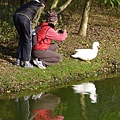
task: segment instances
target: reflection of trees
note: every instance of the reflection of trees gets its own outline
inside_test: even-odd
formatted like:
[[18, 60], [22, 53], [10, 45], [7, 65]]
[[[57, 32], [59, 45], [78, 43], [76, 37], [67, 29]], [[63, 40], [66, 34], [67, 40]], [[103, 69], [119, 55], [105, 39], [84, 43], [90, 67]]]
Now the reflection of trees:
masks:
[[[98, 97], [98, 101], [96, 104], [92, 104], [88, 95], [84, 97], [83, 95], [81, 96], [78, 94], [73, 94], [73, 89], [72, 91], [71, 87], [65, 88], [60, 89], [54, 92], [52, 92], [52, 95], [47, 94], [36, 100], [34, 100], [30, 99], [30, 111], [31, 111], [35, 108], [46, 108], [48, 106], [48, 102], [47, 101], [50, 103], [56, 103], [53, 105], [49, 105], [49, 110], [51, 106], [52, 107], [55, 109], [52, 109], [55, 116], [58, 115], [63, 115], [65, 118], [65, 120], [120, 120], [120, 100], [120, 78], [114, 78], [112, 79], [106, 79], [99, 81], [95, 82], [95, 84], [97, 91]], [[16, 104], [14, 100], [1, 100], [0, 103], [0, 119], [13, 120], [19, 120], [17, 117], [16, 114], [16, 108], [15, 104]], [[18, 105], [20, 105], [20, 101], [22, 103], [23, 98], [20, 98], [19, 101]], [[20, 119], [20, 120], [24, 120], [25, 119]], [[51, 98], [50, 102], [49, 100]], [[33, 105], [37, 104], [36, 105], [36, 106]], [[46, 105], [44, 104], [47, 103]]]
[[12, 112], [16, 110], [15, 109], [13, 106], [14, 106], [14, 102], [11, 100], [0, 100], [0, 116], [1, 120], [3, 119], [1, 118], [9, 118], [9, 120], [13, 120], [11, 119], [14, 118], [14, 112]]
[[84, 119], [85, 120], [87, 120], [86, 107], [85, 101], [85, 97], [84, 94], [81, 94], [80, 98], [80, 102], [82, 111], [82, 115]]
[[[41, 115], [40, 114], [42, 115], [43, 114], [42, 118], [46, 117], [51, 118], [51, 120], [55, 118], [56, 118], [56, 120], [60, 118], [61, 120], [65, 117], [61, 116], [58, 116], [58, 114], [62, 113], [61, 110], [58, 109], [57, 106], [60, 104], [60, 108], [62, 109], [63, 105], [61, 104], [59, 103], [61, 102], [60, 98], [56, 96], [49, 93], [41, 93], [36, 95], [30, 96], [26, 96], [18, 98], [11, 100], [1, 100], [0, 103], [0, 117], [1, 119], [5, 118], [6, 120], [10, 119], [8, 120], [28, 120], [29, 118], [33, 119], [39, 115], [37, 114]], [[44, 116], [44, 113], [46, 113], [46, 116]], [[31, 115], [30, 113], [31, 111]], [[36, 111], [38, 112], [35, 112]], [[58, 112], [55, 112], [56, 111]]]
[[[62, 113], [61, 113], [65, 118], [65, 120], [80, 120], [81, 117], [81, 120], [82, 120], [81, 111], [80, 103], [79, 99], [79, 95], [75, 94], [73, 94], [73, 90], [70, 88], [65, 89], [67, 88], [61, 88], [63, 89], [59, 89], [55, 92], [53, 92], [53, 94], [59, 96], [61, 98], [61, 102], [63, 106], [62, 105], [63, 110], [61, 110]], [[59, 107], [59, 111], [60, 110], [60, 106], [57, 107]]]
[[7, 99], [8, 100], [1, 100], [0, 103], [0, 118], [6, 120], [27, 120], [29, 115], [29, 109], [28, 111], [29, 106], [28, 101], [21, 99], [20, 98], [18, 102], [15, 102], [15, 100], [11, 100]]
[[98, 102], [95, 104], [91, 103], [90, 100], [89, 96], [87, 94], [84, 98], [83, 94], [81, 97], [79, 94], [73, 94], [73, 91], [69, 88], [63, 88], [54, 93], [55, 94], [61, 98], [61, 103], [66, 103], [66, 107], [67, 109], [62, 113], [64, 116], [66, 120], [73, 120], [71, 119], [78, 120], [120, 120], [120, 101], [120, 78], [111, 78], [109, 79], [105, 79], [100, 81], [96, 81], [95, 84], [97, 90], [98, 98]]
[[98, 95], [98, 103], [93, 105], [92, 105], [88, 103], [87, 104], [87, 108], [86, 106], [88, 118], [90, 118], [90, 120], [93, 120], [93, 116], [95, 120], [97, 119], [98, 120], [119, 120], [120, 118], [120, 109], [119, 105], [120, 107], [120, 101], [119, 103], [120, 97], [120, 86], [119, 88], [120, 83], [119, 78], [115, 78], [107, 79], [106, 77], [106, 79], [99, 81], [96, 82], [96, 84]]
[[62, 102], [57, 106], [56, 106], [54, 111], [55, 113], [55, 115], [62, 115], [64, 112], [65, 111], [67, 110], [67, 104], [66, 103], [62, 103]]

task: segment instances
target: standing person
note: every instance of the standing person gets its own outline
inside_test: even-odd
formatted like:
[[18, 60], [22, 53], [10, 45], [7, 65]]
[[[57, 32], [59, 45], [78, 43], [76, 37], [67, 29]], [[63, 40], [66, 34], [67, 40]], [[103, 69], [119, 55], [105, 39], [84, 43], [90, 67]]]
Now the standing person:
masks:
[[38, 67], [42, 69], [46, 69], [46, 66], [55, 64], [56, 63], [61, 61], [62, 60], [62, 56], [59, 54], [55, 52], [57, 46], [56, 44], [52, 44], [51, 42], [52, 40], [61, 41], [65, 40], [67, 36], [66, 30], [61, 30], [57, 32], [55, 29], [55, 24], [57, 23], [58, 19], [58, 18], [57, 14], [52, 12], [53, 13], [48, 12], [50, 13], [47, 13], [47, 18], [46, 22], [44, 22], [39, 26], [37, 26], [41, 28], [40, 29], [37, 33], [37, 43], [38, 41], [37, 45], [34, 46], [32, 52], [32, 57], [37, 59], [35, 59], [34, 58], [33, 63], [38, 66]]
[[32, 43], [32, 21], [38, 10], [40, 10], [40, 8], [44, 8], [45, 6], [45, 2], [46, 4], [47, 0], [43, 0], [39, 1], [40, 0], [33, 0], [35, 1], [31, 1], [23, 5], [18, 9], [16, 11], [13, 17], [14, 24], [16, 28], [19, 35], [20, 35], [20, 39], [18, 45], [17, 51], [17, 55], [15, 65], [21, 65], [22, 61], [24, 61], [24, 67], [27, 68], [33, 68], [33, 66], [30, 62], [31, 57]]

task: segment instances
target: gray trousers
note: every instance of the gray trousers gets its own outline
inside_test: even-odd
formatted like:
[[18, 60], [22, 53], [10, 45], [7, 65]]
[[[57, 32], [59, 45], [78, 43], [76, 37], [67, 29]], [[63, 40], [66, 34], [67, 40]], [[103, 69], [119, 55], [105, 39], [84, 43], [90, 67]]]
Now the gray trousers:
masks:
[[48, 50], [33, 50], [32, 52], [32, 56], [33, 58], [37, 58], [42, 61], [43, 64], [49, 66], [47, 65], [52, 65], [61, 61], [62, 61], [62, 56], [59, 54], [55, 52], [57, 45], [55, 44], [51, 44]]

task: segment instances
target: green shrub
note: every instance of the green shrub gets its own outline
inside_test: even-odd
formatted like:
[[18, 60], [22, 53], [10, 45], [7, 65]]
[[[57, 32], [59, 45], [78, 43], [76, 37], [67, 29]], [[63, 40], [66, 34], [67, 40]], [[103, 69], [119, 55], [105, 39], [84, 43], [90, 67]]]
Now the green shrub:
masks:
[[4, 41], [2, 42], [8, 41], [15, 38], [16, 36], [16, 32], [15, 28], [13, 24], [13, 20], [12, 17], [15, 10], [15, 7], [11, 6], [0, 5], [0, 7], [2, 10], [0, 13], [0, 19], [1, 17], [0, 24], [0, 41]]

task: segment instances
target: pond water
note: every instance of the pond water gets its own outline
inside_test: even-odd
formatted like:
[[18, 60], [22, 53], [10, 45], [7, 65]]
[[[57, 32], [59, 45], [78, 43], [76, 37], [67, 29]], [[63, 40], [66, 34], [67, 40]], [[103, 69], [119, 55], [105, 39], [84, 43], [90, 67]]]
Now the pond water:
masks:
[[24, 96], [20, 98], [1, 100], [0, 101], [0, 120], [120, 120], [120, 77], [116, 77], [114, 78], [108, 78], [98, 81], [86, 83], [76, 84], [71, 86], [58, 89], [54, 91], [47, 92], [43, 92], [35, 95], [29, 96]]

